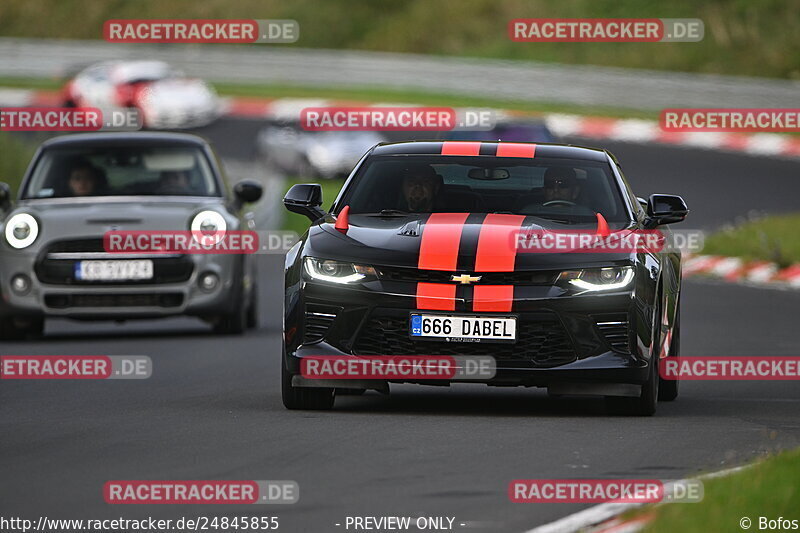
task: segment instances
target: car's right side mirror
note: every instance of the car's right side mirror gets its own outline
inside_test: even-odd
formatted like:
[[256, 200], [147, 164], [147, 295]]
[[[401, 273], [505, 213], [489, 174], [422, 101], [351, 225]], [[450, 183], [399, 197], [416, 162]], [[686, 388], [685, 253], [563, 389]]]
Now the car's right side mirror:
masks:
[[307, 217], [313, 222], [321, 218], [327, 214], [325, 210], [321, 208], [322, 202], [322, 187], [318, 184], [295, 184], [289, 190], [284, 197], [283, 201], [284, 205], [289, 211], [303, 215]]
[[674, 195], [658, 194], [654, 194], [649, 197], [647, 204], [648, 226], [654, 227], [660, 225], [671, 224], [683, 221], [688, 214], [689, 210], [684, 200], [680, 196]]
[[11, 191], [10, 186], [6, 183], [0, 181], [0, 211], [4, 212], [9, 210], [11, 206]]

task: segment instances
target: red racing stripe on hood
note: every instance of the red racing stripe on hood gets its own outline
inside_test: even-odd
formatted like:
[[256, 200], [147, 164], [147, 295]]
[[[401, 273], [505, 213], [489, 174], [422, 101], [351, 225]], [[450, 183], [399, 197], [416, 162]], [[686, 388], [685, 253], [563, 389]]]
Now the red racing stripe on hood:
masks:
[[484, 220], [480, 231], [477, 248], [475, 267], [475, 272], [514, 272], [515, 262], [517, 252], [516, 237], [524, 220], [525, 216], [521, 215], [497, 214], [488, 214]]
[[430, 215], [423, 227], [418, 260], [418, 268], [423, 270], [456, 271], [461, 235], [464, 225], [469, 213], [435, 213]]
[[497, 146], [496, 157], [508, 157], [531, 158], [535, 157], [536, 144], [510, 143], [498, 143]]
[[455, 311], [456, 284], [450, 284], [418, 282], [416, 293], [416, 305], [417, 309], [450, 311]]
[[514, 289], [513, 285], [475, 285], [473, 296], [473, 311], [478, 312], [510, 312], [512, 308]]
[[480, 142], [446, 141], [442, 143], [441, 155], [476, 156], [479, 155], [481, 144]]

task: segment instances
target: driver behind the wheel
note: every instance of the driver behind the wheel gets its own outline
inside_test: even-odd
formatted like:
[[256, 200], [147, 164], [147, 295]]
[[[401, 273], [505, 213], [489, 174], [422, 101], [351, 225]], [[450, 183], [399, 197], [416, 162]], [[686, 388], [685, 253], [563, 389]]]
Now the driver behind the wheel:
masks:
[[415, 165], [406, 170], [402, 183], [402, 194], [405, 201], [408, 212], [417, 213], [426, 213], [433, 212], [437, 197], [437, 193], [441, 187], [441, 179], [431, 165]]
[[569, 167], [550, 167], [545, 171], [543, 189], [544, 199], [544, 204], [557, 201], [573, 203], [574, 204], [580, 193], [581, 189], [574, 169]]

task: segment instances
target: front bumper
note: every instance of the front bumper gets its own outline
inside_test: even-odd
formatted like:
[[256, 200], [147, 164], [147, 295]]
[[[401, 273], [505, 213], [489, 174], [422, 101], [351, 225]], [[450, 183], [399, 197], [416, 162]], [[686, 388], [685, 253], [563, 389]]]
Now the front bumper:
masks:
[[[301, 358], [308, 356], [412, 355], [487, 355], [495, 358], [497, 371], [493, 378], [478, 382], [499, 386], [529, 386], [548, 387], [552, 392], [572, 394], [636, 395], [639, 386], [647, 380], [649, 364], [648, 334], [649, 326], [642, 318], [648, 316], [647, 305], [637, 299], [634, 289], [610, 293], [576, 295], [555, 286], [516, 286], [512, 313], [480, 313], [504, 315], [513, 314], [519, 317], [519, 336], [516, 344], [476, 343], [453, 343], [411, 340], [408, 336], [408, 318], [411, 311], [428, 312], [416, 309], [416, 300], [407, 283], [376, 282], [358, 287], [333, 286], [323, 283], [300, 281], [287, 291], [285, 340], [287, 349], [286, 364], [296, 386], [325, 386], [316, 380], [307, 380], [299, 376]], [[456, 302], [456, 309], [472, 308], [468, 298]], [[440, 385], [448, 383], [420, 380], [403, 382]], [[358, 383], [341, 382], [338, 387], [357, 387]], [[456, 310], [447, 314], [471, 314]]]
[[[51, 278], [41, 279], [41, 254], [29, 251], [1, 251], [0, 256], [0, 315], [61, 317], [83, 319], [109, 319], [152, 318], [181, 315], [206, 316], [232, 311], [237, 302], [235, 288], [241, 284], [243, 272], [242, 257], [233, 255], [189, 255], [182, 258], [187, 264], [180, 281], [163, 282], [109, 283], [102, 282], [80, 283], [68, 279], [56, 280]], [[199, 277], [207, 273], [215, 273], [221, 282], [212, 291], [204, 291], [198, 286]], [[30, 288], [23, 294], [16, 293], [10, 286], [11, 279], [20, 273], [30, 279]], [[155, 254], [152, 259], [159, 260]]]

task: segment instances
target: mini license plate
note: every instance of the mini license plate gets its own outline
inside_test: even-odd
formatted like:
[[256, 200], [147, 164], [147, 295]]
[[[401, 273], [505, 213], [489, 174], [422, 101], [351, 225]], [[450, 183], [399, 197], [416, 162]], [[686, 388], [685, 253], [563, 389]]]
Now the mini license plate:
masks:
[[76, 262], [74, 268], [74, 272], [76, 280], [95, 281], [111, 281], [138, 280], [153, 279], [153, 260], [90, 260]]

